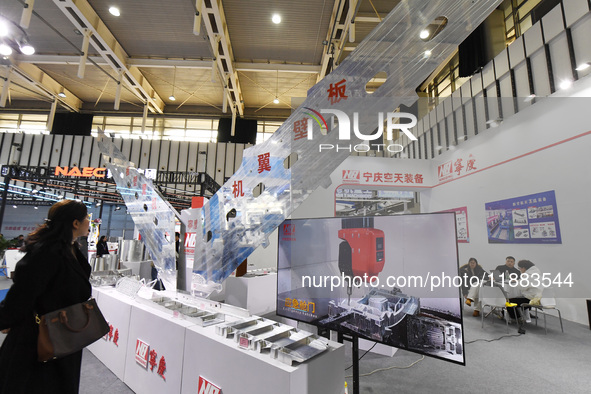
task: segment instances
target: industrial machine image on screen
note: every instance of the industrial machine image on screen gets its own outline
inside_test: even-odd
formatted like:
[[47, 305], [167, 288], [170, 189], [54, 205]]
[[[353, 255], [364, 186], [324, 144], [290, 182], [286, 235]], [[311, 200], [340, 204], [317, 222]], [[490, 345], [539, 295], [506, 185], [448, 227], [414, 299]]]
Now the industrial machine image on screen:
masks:
[[429, 277], [433, 274], [455, 277], [458, 273], [454, 213], [385, 216], [379, 217], [302, 219], [286, 220], [279, 230], [278, 289], [277, 314], [340, 332], [353, 333], [373, 341], [464, 364], [462, 332], [461, 307], [458, 289], [450, 283], [440, 286]]

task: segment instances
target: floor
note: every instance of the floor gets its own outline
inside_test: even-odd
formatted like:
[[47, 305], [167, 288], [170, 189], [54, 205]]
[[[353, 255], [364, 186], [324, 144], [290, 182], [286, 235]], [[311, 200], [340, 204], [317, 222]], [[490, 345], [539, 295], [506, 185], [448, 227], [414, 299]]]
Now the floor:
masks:
[[[544, 333], [542, 318], [538, 327], [532, 324], [526, 325], [526, 335], [518, 335], [514, 324], [507, 335], [504, 322], [490, 318], [485, 319], [483, 330], [479, 318], [472, 317], [472, 308], [465, 306], [464, 319], [466, 367], [425, 357], [399, 349], [393, 357], [389, 357], [368, 353], [360, 362], [360, 374], [366, 374], [381, 368], [391, 368], [360, 377], [360, 393], [466, 393], [485, 392], [554, 393], [591, 393], [591, 330], [585, 325], [564, 321], [565, 333], [561, 332], [557, 317], [548, 317], [548, 335]], [[85, 350], [83, 356], [80, 393], [85, 394], [107, 393], [111, 394], [134, 393], [90, 352]], [[0, 289], [8, 288], [12, 281], [0, 277]], [[345, 368], [351, 365], [350, 343], [347, 346]], [[349, 394], [353, 394], [352, 378], [348, 377]], [[346, 374], [351, 375], [353, 369], [348, 369]], [[5, 337], [0, 333], [0, 342]]]

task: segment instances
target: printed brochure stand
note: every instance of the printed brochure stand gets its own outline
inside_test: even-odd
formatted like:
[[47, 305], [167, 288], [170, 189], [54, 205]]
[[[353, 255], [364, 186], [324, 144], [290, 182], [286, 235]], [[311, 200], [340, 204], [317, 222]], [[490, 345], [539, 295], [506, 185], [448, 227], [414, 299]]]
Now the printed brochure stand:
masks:
[[338, 332], [338, 342], [343, 344], [343, 340], [350, 341], [352, 344], [352, 353], [353, 375], [353, 394], [360, 394], [359, 383], [359, 336], [353, 333], [351, 334], [345, 334]]

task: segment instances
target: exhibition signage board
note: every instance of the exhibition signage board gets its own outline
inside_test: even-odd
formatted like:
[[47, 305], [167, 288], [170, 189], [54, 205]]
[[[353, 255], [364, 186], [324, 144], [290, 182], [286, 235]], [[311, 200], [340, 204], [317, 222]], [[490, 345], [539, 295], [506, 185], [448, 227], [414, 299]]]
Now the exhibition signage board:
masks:
[[454, 212], [456, 216], [456, 223], [457, 243], [469, 243], [469, 236], [467, 207], [462, 207], [451, 209], [439, 211], [440, 212]]
[[278, 274], [277, 311], [278, 315], [344, 333], [351, 334], [377, 342], [464, 365], [462, 315], [459, 286], [455, 215], [451, 213], [428, 214], [343, 218], [292, 219], [284, 221], [278, 231]]
[[551, 244], [562, 244], [555, 193], [553, 190], [545, 192], [491, 202], [485, 204], [488, 242], [491, 243]]

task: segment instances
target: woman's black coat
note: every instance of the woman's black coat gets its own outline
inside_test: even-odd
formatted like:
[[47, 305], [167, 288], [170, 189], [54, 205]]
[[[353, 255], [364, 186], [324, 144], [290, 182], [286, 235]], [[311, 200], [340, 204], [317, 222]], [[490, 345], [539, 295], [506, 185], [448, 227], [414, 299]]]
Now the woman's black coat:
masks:
[[40, 316], [51, 311], [85, 301], [91, 296], [91, 286], [88, 279], [91, 269], [87, 261], [78, 248], [74, 247], [76, 257], [68, 250], [61, 250], [55, 245], [41, 246], [30, 252], [17, 264], [14, 275], [14, 282], [0, 306], [0, 329], [11, 328], [0, 348], [0, 393], [78, 393], [82, 350], [64, 358], [43, 363], [37, 362], [37, 346], [38, 326], [35, 321], [35, 312]]
[[100, 240], [97, 244], [97, 257], [101, 257], [101, 256], [109, 254], [108, 245], [106, 241], [102, 242]]

